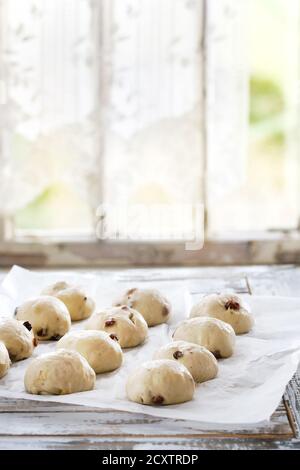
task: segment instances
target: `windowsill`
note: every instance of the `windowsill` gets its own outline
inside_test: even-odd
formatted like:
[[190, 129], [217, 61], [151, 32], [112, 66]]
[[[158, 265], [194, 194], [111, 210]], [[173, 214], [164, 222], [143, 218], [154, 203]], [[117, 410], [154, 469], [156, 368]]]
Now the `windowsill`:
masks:
[[[67, 244], [78, 243], [92, 243], [123, 244], [166, 244], [179, 243], [184, 244], [186, 240], [182, 239], [167, 240], [161, 239], [152, 240], [150, 239], [108, 240], [97, 240], [92, 231], [56, 231], [34, 230], [18, 230], [15, 235], [14, 240], [7, 243], [18, 243], [57, 244], [63, 243]], [[207, 238], [207, 242], [217, 243], [222, 242], [244, 242], [264, 240], [298, 240], [300, 237], [300, 231], [295, 229], [273, 229], [275, 230], [253, 231], [229, 231], [218, 234], [216, 233], [212, 234]]]
[[14, 264], [20, 264], [27, 266], [45, 267], [50, 266], [82, 267], [105, 266], [182, 266], [264, 264], [300, 264], [300, 235], [299, 231], [279, 232], [250, 233], [242, 237], [235, 234], [230, 236], [216, 237], [206, 240], [203, 249], [191, 251], [185, 249], [185, 242], [177, 241], [145, 242], [98, 241], [91, 237], [82, 236], [67, 239], [48, 237], [42, 239], [34, 237], [19, 237], [13, 241], [9, 241], [0, 243], [0, 265], [7, 266]]

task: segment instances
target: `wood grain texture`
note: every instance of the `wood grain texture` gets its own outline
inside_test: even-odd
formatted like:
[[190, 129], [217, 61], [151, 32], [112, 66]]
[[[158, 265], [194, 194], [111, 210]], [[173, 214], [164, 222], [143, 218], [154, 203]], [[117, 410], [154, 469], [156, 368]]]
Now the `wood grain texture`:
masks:
[[91, 410], [87, 411], [82, 407], [78, 409], [74, 408], [69, 410], [65, 408], [53, 410], [45, 405], [45, 410], [11, 411], [2, 411], [0, 415], [0, 436], [42, 435], [58, 435], [121, 436], [150, 436], [154, 437], [171, 436], [191, 437], [202, 436], [225, 436], [240, 435], [254, 437], [262, 434], [269, 437], [292, 437], [292, 432], [286, 416], [286, 410], [282, 404], [274, 415], [271, 422], [258, 425], [227, 425], [203, 424], [191, 421], [166, 419], [144, 415], [123, 412]]
[[[299, 440], [294, 438], [298, 424], [293, 409], [298, 406], [296, 394], [300, 383], [298, 379], [291, 385], [290, 394], [286, 392], [285, 401], [282, 401], [269, 422], [243, 426], [206, 425], [192, 421], [165, 419], [146, 415], [108, 410], [102, 410], [72, 405], [0, 398], [0, 449], [7, 449], [145, 449], [267, 449], [300, 448]], [[150, 279], [163, 281], [187, 279], [200, 280], [197, 284], [197, 292], [210, 292], [230, 289], [240, 293], [251, 291], [255, 294], [280, 295], [300, 295], [300, 268], [286, 266], [280, 267], [188, 268], [113, 270], [94, 271], [101, 277], [118, 279], [120, 281], [142, 282]]]
[[83, 267], [87, 268], [92, 267], [97, 268], [122, 266], [126, 267], [133, 266], [217, 266], [222, 265], [227, 266], [243, 264], [256, 265], [280, 263], [284, 264], [300, 262], [300, 237], [298, 231], [284, 233], [279, 231], [278, 233], [263, 233], [250, 239], [233, 237], [224, 239], [207, 239], [202, 250], [186, 250], [184, 242], [169, 241], [155, 243], [139, 241], [134, 243], [118, 241], [96, 240], [94, 236], [70, 241], [43, 237], [42, 241], [35, 236], [20, 237], [16, 240], [0, 241], [0, 265], [9, 267], [14, 264], [21, 264], [28, 267], [46, 268], [68, 266], [72, 268]]
[[170, 450], [186, 450], [190, 449], [201, 450], [294, 450], [300, 450], [300, 441], [295, 439], [288, 440], [257, 438], [252, 439], [234, 438], [203, 438], [192, 439], [188, 438], [169, 438], [168, 436], [156, 439], [145, 437], [136, 438], [128, 437], [121, 438], [117, 437], [112, 438], [100, 437], [88, 437], [84, 436], [68, 437], [57, 436], [47, 437], [42, 436], [34, 437], [25, 436], [13, 439], [0, 436], [0, 449], [4, 450], [16, 450], [20, 449], [31, 450], [45, 449], [50, 450], [128, 450], [132, 449], [137, 450], [155, 450], [159, 451]]

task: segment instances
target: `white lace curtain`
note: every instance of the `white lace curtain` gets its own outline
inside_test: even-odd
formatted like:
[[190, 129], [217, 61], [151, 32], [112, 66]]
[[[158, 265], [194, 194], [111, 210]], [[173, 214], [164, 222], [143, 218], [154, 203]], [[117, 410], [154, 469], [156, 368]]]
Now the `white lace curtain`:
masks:
[[[1, 127], [0, 210], [12, 213], [34, 199], [46, 187], [57, 181], [64, 181], [71, 185], [95, 208], [101, 200], [108, 202], [201, 202], [204, 193], [203, 130], [203, 0], [0, 0], [0, 117]], [[216, 23], [210, 17], [208, 25], [209, 38], [219, 44], [216, 55], [207, 58], [210, 69], [206, 72], [208, 99], [208, 142], [212, 149], [214, 139], [219, 139], [213, 150], [216, 155], [221, 152], [223, 156], [218, 172], [233, 158], [234, 145], [227, 145], [226, 136], [232, 136], [231, 115], [219, 114], [221, 102], [226, 106], [239, 106], [239, 101], [232, 101], [233, 87], [229, 72], [224, 76], [225, 62], [218, 63], [218, 55], [223, 53], [234, 30], [221, 23], [231, 18], [220, 12]], [[217, 2], [213, 1], [215, 10], [219, 2], [224, 13], [229, 6], [235, 7], [238, 0], [224, 0]], [[215, 163], [207, 168], [210, 175], [215, 175]], [[222, 121], [227, 123], [227, 131], [221, 130]], [[214, 131], [214, 118], [217, 132], [222, 132], [221, 139]], [[239, 116], [238, 108], [234, 118], [234, 126]], [[218, 81], [223, 82], [223, 89], [217, 86]], [[214, 94], [219, 88], [221, 95]], [[221, 24], [221, 39], [218, 31]]]
[[96, 123], [98, 112], [98, 66], [95, 61], [99, 54], [98, 46], [95, 40], [98, 29], [98, 2], [75, 0], [1, 0], [0, 5], [1, 62], [0, 69], [1, 99], [0, 117], [1, 121], [1, 208], [11, 213], [27, 204], [53, 183], [61, 181], [67, 182], [83, 193], [85, 197], [90, 197], [95, 190], [93, 183], [98, 153], [99, 129]]

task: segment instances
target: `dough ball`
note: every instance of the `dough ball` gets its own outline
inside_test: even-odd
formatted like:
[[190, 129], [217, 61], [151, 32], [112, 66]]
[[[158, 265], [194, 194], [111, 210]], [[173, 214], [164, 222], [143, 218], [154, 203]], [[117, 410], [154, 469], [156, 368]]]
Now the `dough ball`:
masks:
[[183, 340], [200, 345], [208, 349], [217, 359], [230, 357], [233, 353], [235, 344], [235, 334], [233, 328], [228, 324], [215, 318], [205, 317], [197, 317], [181, 322], [173, 334], [173, 340]]
[[184, 341], [175, 341], [160, 348], [154, 355], [154, 359], [167, 359], [177, 361], [185, 366], [191, 374], [195, 382], [201, 383], [212, 379], [216, 377], [218, 372], [218, 364], [216, 359], [212, 353], [202, 346]]
[[28, 321], [22, 322], [11, 318], [0, 321], [0, 339], [5, 345], [8, 351], [11, 361], [18, 361], [27, 358], [31, 356], [35, 346], [37, 346], [38, 342], [34, 337], [31, 325]]
[[148, 329], [147, 324], [141, 314], [137, 311], [125, 305], [122, 306], [110, 308], [94, 314], [86, 323], [86, 329], [91, 330], [103, 330], [109, 333], [110, 337], [117, 340], [122, 348], [128, 348], [137, 346], [144, 342], [148, 334]]
[[42, 291], [42, 295], [50, 295], [56, 297], [62, 301], [66, 306], [70, 314], [72, 321], [77, 321], [85, 319], [89, 317], [93, 312], [95, 308], [95, 304], [92, 298], [88, 296], [84, 289], [79, 286], [73, 286], [65, 282], [58, 282], [54, 284], [49, 286]]
[[144, 289], [132, 288], [125, 292], [125, 293], [114, 305], [120, 305], [124, 304], [140, 312], [149, 326], [154, 326], [168, 321], [171, 311], [171, 306], [168, 300], [156, 289]]
[[57, 298], [49, 296], [42, 296], [28, 300], [16, 308], [15, 314], [17, 319], [29, 321], [33, 328], [33, 333], [37, 336], [39, 340], [58, 340], [69, 331], [71, 323], [70, 315], [66, 306]]
[[25, 373], [24, 382], [26, 391], [31, 394], [52, 395], [60, 395], [92, 390], [95, 384], [95, 373], [88, 363], [85, 358], [75, 351], [60, 349], [60, 350], [42, 355], [32, 360]]
[[122, 350], [118, 342], [112, 339], [109, 334], [103, 331], [89, 330], [82, 330], [78, 331], [74, 331], [67, 334], [57, 342], [57, 348], [62, 348], [79, 352], [84, 357], [85, 357], [89, 364], [94, 370], [96, 374], [113, 371], [121, 366], [123, 358]]
[[194, 380], [186, 367], [179, 363], [172, 360], [161, 359], [146, 362], [133, 371], [128, 378], [126, 386], [126, 390], [129, 400], [146, 405], [165, 405], [176, 404], [188, 401], [192, 399], [194, 394], [195, 386]]
[[198, 303], [193, 306], [190, 315], [191, 318], [201, 316], [213, 317], [230, 324], [233, 328], [236, 334], [241, 334], [249, 332], [253, 326], [254, 320], [252, 315], [247, 307], [243, 304], [242, 300], [239, 296], [231, 294], [212, 294], [203, 297]]
[[5, 345], [1, 340], [0, 343], [0, 378], [2, 378], [7, 372], [10, 366], [10, 360], [8, 351]]

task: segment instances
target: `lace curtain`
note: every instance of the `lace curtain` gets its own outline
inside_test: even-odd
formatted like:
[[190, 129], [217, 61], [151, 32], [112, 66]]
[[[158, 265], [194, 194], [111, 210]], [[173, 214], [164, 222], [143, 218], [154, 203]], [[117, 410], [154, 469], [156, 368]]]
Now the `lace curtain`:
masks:
[[[12, 214], [30, 202], [47, 187], [59, 181], [67, 182], [94, 210], [100, 202], [116, 203], [197, 203], [202, 201], [205, 192], [203, 142], [203, 0], [0, 0], [0, 112], [1, 126], [0, 211]], [[232, 22], [228, 7], [235, 9], [238, 0], [208, 1], [210, 15], [207, 22], [208, 41], [212, 41], [208, 51], [206, 76], [208, 97], [207, 122], [208, 148], [212, 155], [212, 163], [206, 167], [211, 182], [219, 182], [223, 169], [238, 156], [232, 133], [240, 116], [239, 100], [232, 100], [237, 82], [233, 81], [226, 63], [228, 57], [233, 61]], [[238, 93], [244, 93], [243, 84], [238, 84]], [[229, 105], [230, 114], [223, 114]]]
[[238, 0], [208, 0], [206, 15], [206, 42], [207, 46], [206, 77], [207, 91], [206, 110], [207, 154], [207, 200], [208, 206], [217, 204], [222, 205], [222, 199], [226, 193], [242, 185], [246, 176], [247, 151], [248, 113], [248, 83], [249, 77], [248, 73], [247, 40], [246, 34], [247, 2]]
[[1, 99], [0, 112], [1, 130], [1, 209], [11, 214], [31, 201], [45, 189], [53, 184], [64, 182], [71, 186], [92, 204], [97, 197], [98, 184], [96, 180], [99, 139], [99, 69], [98, 60], [99, 2], [76, 0], [1, 0], [0, 5], [1, 62], [0, 69]]

